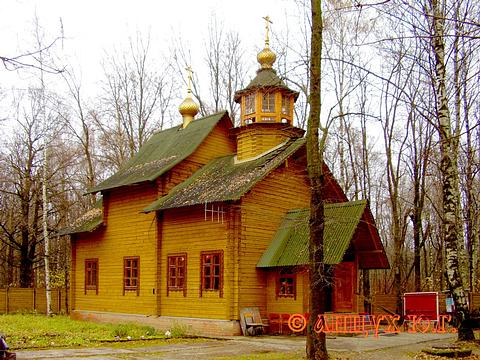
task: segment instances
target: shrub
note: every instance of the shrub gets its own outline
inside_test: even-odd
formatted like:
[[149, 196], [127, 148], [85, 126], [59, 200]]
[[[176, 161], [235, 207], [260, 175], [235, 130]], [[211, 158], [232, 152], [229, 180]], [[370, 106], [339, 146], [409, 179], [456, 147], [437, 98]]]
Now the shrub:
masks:
[[184, 323], [179, 323], [181, 322], [174, 321], [172, 324], [171, 328], [169, 330], [172, 338], [179, 338], [184, 337], [187, 335], [188, 329], [188, 325]]

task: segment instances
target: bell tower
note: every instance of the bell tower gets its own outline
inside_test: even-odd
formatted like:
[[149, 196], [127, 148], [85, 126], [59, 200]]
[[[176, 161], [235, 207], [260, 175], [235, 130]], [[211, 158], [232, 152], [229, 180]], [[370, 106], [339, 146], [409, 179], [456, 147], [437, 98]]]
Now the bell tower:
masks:
[[293, 126], [293, 108], [299, 92], [289, 89], [279, 77], [273, 67], [277, 55], [269, 47], [269, 32], [271, 22], [269, 16], [265, 17], [266, 26], [265, 47], [257, 54], [257, 60], [260, 65], [256, 76], [246, 88], [235, 93], [234, 100], [240, 104], [240, 126], [233, 131], [237, 136], [237, 160], [244, 160], [253, 159], [292, 138], [297, 138], [303, 136], [304, 130], [297, 128]]

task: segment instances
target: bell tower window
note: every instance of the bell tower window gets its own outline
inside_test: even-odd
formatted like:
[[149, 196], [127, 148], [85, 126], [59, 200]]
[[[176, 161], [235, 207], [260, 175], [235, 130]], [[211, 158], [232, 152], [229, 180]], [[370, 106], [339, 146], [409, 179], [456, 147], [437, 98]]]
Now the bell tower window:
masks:
[[290, 115], [290, 108], [291, 110], [290, 103], [290, 97], [282, 95], [282, 114], [289, 115]]
[[275, 93], [263, 93], [262, 96], [262, 112], [275, 112]]
[[250, 94], [245, 96], [245, 115], [251, 114], [255, 112], [255, 94]]

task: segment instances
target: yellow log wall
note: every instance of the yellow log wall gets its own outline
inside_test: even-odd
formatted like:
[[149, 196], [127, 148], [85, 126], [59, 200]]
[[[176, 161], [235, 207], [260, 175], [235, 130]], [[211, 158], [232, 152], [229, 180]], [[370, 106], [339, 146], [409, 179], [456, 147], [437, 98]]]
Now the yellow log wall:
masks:
[[[203, 205], [164, 211], [162, 221], [160, 277], [161, 290], [160, 311], [159, 315], [166, 316], [175, 316], [229, 320], [232, 316], [233, 273], [227, 269], [232, 269], [232, 249], [228, 247], [228, 213], [225, 214], [223, 223], [209, 219], [205, 220], [204, 209]], [[223, 250], [224, 271], [223, 276], [223, 297], [220, 297], [220, 291], [203, 291], [200, 297], [200, 251], [214, 251]], [[169, 254], [187, 253], [187, 286], [186, 297], [181, 291], [170, 291], [167, 297], [167, 258]], [[224, 206], [225, 212], [229, 210]]]
[[242, 224], [240, 246], [240, 271], [239, 279], [241, 291], [239, 295], [239, 308], [257, 306], [265, 317], [267, 312], [267, 295], [265, 289], [267, 285], [267, 279], [266, 272], [256, 268], [257, 262], [272, 240], [274, 235], [287, 211], [291, 209], [307, 207], [309, 203], [308, 180], [303, 166], [290, 158], [289, 160], [271, 173], [254, 187], [242, 200], [241, 210]]
[[182, 162], [175, 166], [166, 174], [159, 179], [159, 194], [164, 195], [168, 193], [172, 188], [189, 178], [193, 173], [213, 159], [217, 157], [228, 155], [234, 153], [236, 148], [234, 140], [229, 137], [229, 123], [225, 120], [221, 120], [194, 152]]
[[[144, 214], [139, 211], [156, 198], [156, 190], [153, 186], [141, 185], [112, 190], [109, 197], [110, 201], [106, 228], [90, 234], [83, 234], [74, 241], [76, 245], [72, 261], [75, 265], [73, 294], [75, 299], [74, 309], [81, 310], [106, 311], [123, 313], [156, 314], [156, 271], [157, 267], [156, 250], [156, 227], [155, 214]], [[140, 288], [139, 295], [135, 292], [126, 291], [123, 295], [123, 258], [129, 256], [140, 256]], [[93, 290], [84, 291], [85, 259], [98, 258], [99, 284], [98, 294]]]
[[265, 128], [253, 128], [246, 127], [239, 133], [237, 138], [238, 144], [238, 150], [237, 155], [239, 160], [252, 158], [267, 151], [284, 142], [290, 138], [289, 134], [279, 128], [268, 128], [268, 125], [265, 125]]
[[305, 314], [305, 309], [304, 298], [306, 294], [304, 290], [305, 278], [309, 275], [305, 272], [300, 272], [296, 274], [296, 297], [276, 297], [276, 288], [277, 272], [273, 270], [267, 273], [267, 313], [290, 314]]

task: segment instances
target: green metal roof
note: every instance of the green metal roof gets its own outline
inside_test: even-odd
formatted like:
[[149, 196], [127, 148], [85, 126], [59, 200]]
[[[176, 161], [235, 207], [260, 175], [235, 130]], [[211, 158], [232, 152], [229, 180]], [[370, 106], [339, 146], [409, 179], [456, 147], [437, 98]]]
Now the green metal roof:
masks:
[[103, 219], [102, 202], [101, 198], [95, 205], [95, 207], [88, 211], [76, 220], [70, 227], [66, 228], [60, 230], [58, 234], [61, 235], [66, 235], [87, 232], [91, 232], [97, 229], [98, 227], [103, 226]]
[[87, 191], [91, 193], [137, 183], [154, 180], [192, 154], [208, 135], [219, 121], [223, 118], [228, 116], [226, 110], [212, 115], [194, 120], [184, 130], [181, 125], [156, 133], [142, 146], [137, 154], [124, 166], [116, 173], [98, 185], [92, 188]]
[[157, 200], [148, 206], [142, 211], [147, 212], [188, 206], [210, 202], [234, 200], [238, 200], [258, 182], [266, 176], [277, 167], [285, 160], [305, 144], [305, 139], [301, 138], [300, 139], [292, 140], [287, 143], [257, 159], [243, 162], [235, 163], [234, 155], [226, 156], [215, 159], [203, 167], [182, 183], [178, 185], [167, 195]]
[[276, 73], [274, 69], [269, 68], [265, 69], [259, 69], [256, 76], [249, 84], [245, 89], [240, 90], [235, 93], [234, 98], [237, 103], [241, 96], [245, 93], [247, 93], [257, 89], [264, 88], [278, 88], [286, 90], [294, 95], [295, 99], [298, 97], [299, 93], [287, 87], [283, 81]]
[[[309, 209], [299, 209], [289, 211], [284, 218], [273, 239], [270, 245], [265, 251], [256, 266], [262, 268], [285, 266], [307, 265], [309, 261]], [[339, 203], [325, 204], [324, 254], [324, 262], [331, 265], [340, 263], [354, 235], [356, 229], [367, 206], [367, 200]]]

